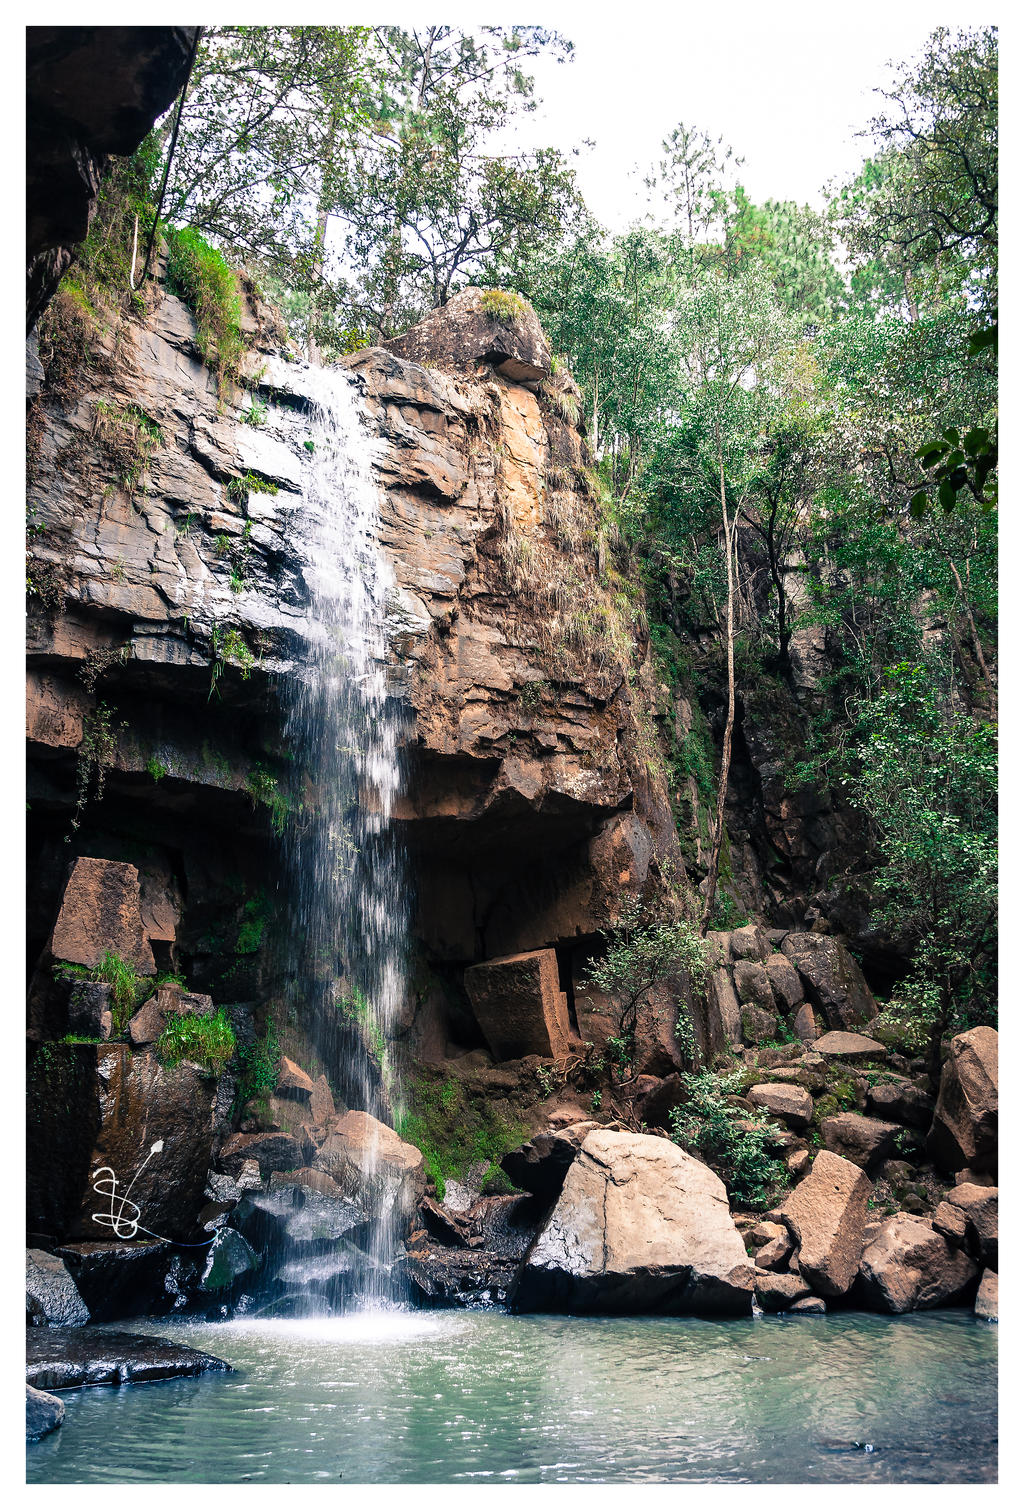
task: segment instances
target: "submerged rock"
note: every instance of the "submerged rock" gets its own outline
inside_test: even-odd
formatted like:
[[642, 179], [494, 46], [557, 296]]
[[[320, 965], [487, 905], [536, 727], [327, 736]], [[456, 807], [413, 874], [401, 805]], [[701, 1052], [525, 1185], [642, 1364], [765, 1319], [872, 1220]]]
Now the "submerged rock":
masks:
[[26, 1389], [26, 1440], [30, 1442], [39, 1440], [59, 1427], [64, 1420], [65, 1410], [64, 1403], [57, 1397], [28, 1385]]
[[37, 1389], [50, 1390], [107, 1384], [141, 1383], [160, 1379], [190, 1377], [209, 1371], [231, 1372], [229, 1363], [212, 1355], [162, 1338], [92, 1327], [76, 1327], [53, 1331], [46, 1329], [30, 1330], [27, 1335], [26, 1362], [26, 1382]]
[[598, 1130], [588, 1135], [567, 1175], [558, 1202], [526, 1258], [512, 1298], [517, 1310], [742, 1314], [750, 1311], [755, 1272], [729, 1212], [726, 1187], [714, 1172], [665, 1138]]

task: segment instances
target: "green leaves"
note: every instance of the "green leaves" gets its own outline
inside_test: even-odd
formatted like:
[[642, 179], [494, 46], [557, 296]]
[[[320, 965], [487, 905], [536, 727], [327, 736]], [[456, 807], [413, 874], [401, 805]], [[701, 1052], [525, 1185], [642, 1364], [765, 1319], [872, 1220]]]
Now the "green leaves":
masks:
[[[934, 473], [931, 479], [940, 507], [947, 513], [953, 512], [961, 489], [968, 488], [985, 509], [995, 508], [996, 499], [994, 487], [986, 488], [998, 462], [998, 451], [995, 436], [987, 427], [973, 426], [962, 439], [959, 430], [951, 427], [942, 432], [942, 438], [929, 441], [915, 453], [923, 469]], [[912, 517], [919, 518], [926, 512], [929, 496], [928, 489], [917, 490], [910, 500], [909, 509]]]

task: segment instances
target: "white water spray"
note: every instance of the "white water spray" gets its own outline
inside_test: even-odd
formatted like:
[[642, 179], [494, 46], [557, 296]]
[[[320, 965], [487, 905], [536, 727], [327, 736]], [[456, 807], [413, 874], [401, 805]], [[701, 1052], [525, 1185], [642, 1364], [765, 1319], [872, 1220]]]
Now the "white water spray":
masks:
[[[380, 546], [380, 495], [373, 469], [376, 444], [369, 434], [355, 380], [340, 369], [311, 369], [310, 454], [297, 542], [308, 592], [308, 654], [304, 666], [289, 681], [285, 734], [296, 764], [298, 792], [286, 845], [293, 984], [300, 1016], [350, 1107], [384, 1115], [396, 1105], [387, 1047], [404, 988], [408, 907], [403, 867], [390, 822], [401, 781], [401, 713], [387, 688], [387, 612], [394, 581], [390, 563]], [[370, 1273], [384, 1274], [393, 1238], [382, 1221], [370, 1254]], [[365, 1173], [367, 1188], [380, 1184], [374, 1149], [369, 1148]]]

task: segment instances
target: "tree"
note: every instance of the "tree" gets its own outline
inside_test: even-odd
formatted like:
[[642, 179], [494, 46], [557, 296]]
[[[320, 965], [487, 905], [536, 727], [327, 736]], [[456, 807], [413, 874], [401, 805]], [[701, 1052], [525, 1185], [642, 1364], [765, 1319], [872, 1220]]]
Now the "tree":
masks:
[[[618, 1034], [610, 1045], [620, 1053], [623, 1064], [631, 1064], [634, 1060], [639, 1007], [650, 1002], [652, 991], [673, 977], [686, 976], [696, 987], [702, 985], [708, 971], [704, 946], [691, 921], [685, 917], [676, 921], [659, 921], [637, 897], [626, 900], [618, 923], [604, 932], [606, 951], [587, 971], [585, 979], [603, 993], [619, 1000]], [[676, 1027], [686, 1047], [693, 1053], [692, 1026], [681, 1016]]]
[[516, 152], [501, 148], [520, 113], [535, 108], [532, 79], [523, 71], [523, 61], [547, 48], [567, 57], [572, 47], [556, 34], [537, 27], [484, 27], [471, 34], [443, 25], [410, 30], [386, 26], [375, 29], [377, 68], [371, 130], [338, 167], [330, 212], [340, 224], [342, 301], [346, 317], [374, 336], [389, 336], [433, 307], [444, 304], [455, 289], [474, 278], [513, 284], [523, 263], [546, 240], [561, 235], [580, 207], [573, 172], [555, 149]]

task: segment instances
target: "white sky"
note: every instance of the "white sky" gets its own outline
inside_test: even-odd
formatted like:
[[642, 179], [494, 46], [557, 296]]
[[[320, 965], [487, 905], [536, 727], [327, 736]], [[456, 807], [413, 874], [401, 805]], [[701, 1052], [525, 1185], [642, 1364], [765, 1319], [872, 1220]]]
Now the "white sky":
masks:
[[913, 56], [936, 26], [963, 27], [991, 22], [1002, 6], [965, 1], [951, 8], [910, 3], [827, 6], [714, 4], [703, 1], [664, 9], [620, 3], [614, 13], [557, 5], [544, 8], [544, 24], [559, 29], [576, 44], [574, 61], [561, 65], [542, 58], [533, 70], [543, 102], [524, 134], [531, 143], [556, 145], [567, 151], [589, 136], [596, 146], [578, 160], [579, 179], [587, 203], [598, 218], [618, 231], [644, 210], [643, 174], [658, 155], [660, 142], [680, 120], [722, 137], [746, 161], [738, 176], [755, 201], [771, 197], [819, 204], [825, 181], [855, 172], [870, 144], [855, 137], [880, 104], [871, 89], [888, 80], [887, 60]]

